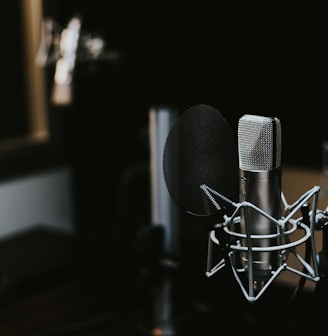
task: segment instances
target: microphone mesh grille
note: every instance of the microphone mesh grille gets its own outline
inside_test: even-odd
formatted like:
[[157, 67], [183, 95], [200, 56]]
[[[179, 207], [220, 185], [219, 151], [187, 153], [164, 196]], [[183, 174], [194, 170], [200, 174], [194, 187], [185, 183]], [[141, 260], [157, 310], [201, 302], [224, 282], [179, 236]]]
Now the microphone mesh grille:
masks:
[[265, 171], [274, 169], [280, 167], [281, 163], [281, 125], [279, 119], [274, 117], [267, 117], [247, 114], [239, 119], [238, 130], [238, 141], [239, 163], [240, 169]]

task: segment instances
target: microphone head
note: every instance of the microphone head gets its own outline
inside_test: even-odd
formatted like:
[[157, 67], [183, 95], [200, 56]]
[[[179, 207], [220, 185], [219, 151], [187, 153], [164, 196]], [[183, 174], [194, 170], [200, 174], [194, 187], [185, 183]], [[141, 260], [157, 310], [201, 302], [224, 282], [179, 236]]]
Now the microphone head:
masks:
[[275, 117], [269, 117], [246, 114], [239, 119], [238, 130], [238, 142], [239, 164], [240, 169], [254, 171], [266, 171], [275, 169], [281, 167], [281, 127], [280, 120]]

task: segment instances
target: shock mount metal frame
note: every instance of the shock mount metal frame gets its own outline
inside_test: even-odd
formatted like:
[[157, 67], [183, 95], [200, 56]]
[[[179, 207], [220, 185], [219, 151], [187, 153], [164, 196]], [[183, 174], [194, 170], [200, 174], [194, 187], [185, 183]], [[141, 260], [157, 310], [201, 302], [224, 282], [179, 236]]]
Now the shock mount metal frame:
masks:
[[[316, 282], [320, 281], [319, 266], [314, 235], [317, 225], [318, 215], [322, 216], [322, 211], [317, 210], [320, 187], [316, 186], [306, 192], [293, 204], [288, 204], [283, 193], [281, 195], [282, 206], [284, 207], [284, 215], [280, 218], [274, 218], [251, 203], [246, 201], [238, 203], [234, 203], [219, 193], [205, 185], [201, 185], [201, 190], [204, 194], [204, 200], [208, 208], [211, 203], [218, 211], [222, 209], [216, 199], [217, 197], [226, 202], [234, 209], [233, 213], [229, 216], [225, 214], [221, 218], [219, 223], [215, 223], [209, 233], [206, 276], [210, 277], [225, 266], [226, 264], [230, 265], [234, 276], [240, 287], [244, 296], [248, 301], [253, 302], [257, 301], [280, 274], [284, 271], [289, 271], [307, 279]], [[270, 252], [277, 251], [279, 258], [278, 268], [271, 270], [271, 275], [259, 291], [254, 288], [253, 265], [253, 253], [258, 252]], [[249, 222], [246, 215], [245, 221], [246, 227], [246, 234], [240, 232], [237, 228], [240, 221], [240, 214], [242, 210], [246, 212], [251, 208], [275, 224], [277, 229], [276, 233], [268, 235], [256, 235], [250, 234]], [[305, 260], [296, 248], [309, 240], [311, 248], [311, 255], [310, 260]], [[305, 223], [302, 216], [296, 217], [303, 206], [309, 203], [312, 199], [312, 210], [308, 212], [309, 218], [309, 223]], [[278, 243], [272, 246], [266, 247], [253, 246], [255, 240], [260, 239], [270, 239], [274, 238]], [[217, 245], [224, 254], [223, 258], [213, 266], [213, 249]], [[241, 267], [238, 264], [240, 253], [247, 253], [247, 275], [245, 278], [245, 267]], [[288, 263], [289, 254], [293, 254], [296, 258], [302, 268], [301, 270], [291, 266]], [[292, 235], [298, 230], [303, 231], [303, 235], [292, 242]], [[245, 246], [241, 241], [248, 242]]]

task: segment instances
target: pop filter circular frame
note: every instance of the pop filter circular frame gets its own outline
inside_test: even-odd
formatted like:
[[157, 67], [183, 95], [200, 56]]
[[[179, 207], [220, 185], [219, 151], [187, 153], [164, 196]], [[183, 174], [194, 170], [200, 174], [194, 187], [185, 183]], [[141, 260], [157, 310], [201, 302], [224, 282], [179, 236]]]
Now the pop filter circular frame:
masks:
[[217, 191], [226, 198], [230, 200], [234, 200], [238, 199], [238, 153], [236, 143], [228, 123], [217, 109], [205, 104], [200, 104], [189, 108], [182, 114], [172, 127], [168, 135], [165, 145], [163, 155], [163, 169], [165, 181], [169, 192], [174, 201], [182, 211], [189, 213], [206, 217], [213, 214], [216, 210], [213, 206], [204, 204], [204, 196], [201, 186], [205, 185]]

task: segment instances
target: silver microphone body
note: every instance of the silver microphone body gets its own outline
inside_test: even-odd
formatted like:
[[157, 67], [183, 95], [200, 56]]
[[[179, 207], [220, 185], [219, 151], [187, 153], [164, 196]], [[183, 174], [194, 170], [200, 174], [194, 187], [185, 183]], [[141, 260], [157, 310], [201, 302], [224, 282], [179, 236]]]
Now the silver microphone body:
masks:
[[[279, 119], [275, 118], [252, 115], [245, 115], [239, 120], [238, 131], [238, 149], [239, 153], [240, 191], [239, 198], [240, 202], [246, 201], [253, 204], [262, 211], [276, 219], [281, 218], [281, 180], [282, 176], [281, 161], [281, 127]], [[252, 235], [262, 236], [267, 235], [275, 235], [274, 238], [242, 238], [242, 245], [250, 248], [255, 247], [261, 247], [265, 248], [279, 244], [278, 226], [275, 223], [252, 207], [246, 207], [242, 209], [240, 216], [240, 225], [241, 233], [245, 234], [249, 237]], [[249, 277], [250, 268], [252, 269], [253, 285], [254, 289], [261, 289], [266, 281], [277, 268], [280, 262], [278, 252], [273, 251], [253, 252], [251, 261], [248, 252], [241, 253], [241, 263]], [[249, 242], [251, 242], [251, 246], [248, 246]]]

